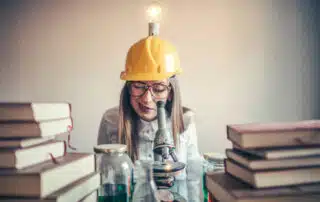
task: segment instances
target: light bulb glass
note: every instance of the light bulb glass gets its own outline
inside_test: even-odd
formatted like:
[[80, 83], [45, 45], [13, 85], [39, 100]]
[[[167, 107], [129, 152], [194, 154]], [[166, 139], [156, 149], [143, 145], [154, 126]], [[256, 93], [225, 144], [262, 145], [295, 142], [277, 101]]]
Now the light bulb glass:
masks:
[[162, 9], [159, 3], [160, 2], [152, 2], [147, 8], [146, 10], [147, 18], [150, 23], [159, 23], [161, 21], [162, 15]]

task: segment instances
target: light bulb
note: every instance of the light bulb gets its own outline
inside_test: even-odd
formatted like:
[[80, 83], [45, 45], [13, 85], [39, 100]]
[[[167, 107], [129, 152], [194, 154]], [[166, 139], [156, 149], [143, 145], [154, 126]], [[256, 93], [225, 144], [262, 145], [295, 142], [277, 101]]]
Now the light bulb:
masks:
[[159, 3], [155, 1], [151, 3], [147, 8], [146, 12], [148, 21], [150, 22], [148, 23], [159, 23], [161, 21], [162, 13], [162, 9]]
[[154, 1], [146, 8], [146, 13], [149, 24], [149, 36], [159, 35], [160, 27], [160, 23], [162, 16], [162, 9], [159, 3], [160, 2]]

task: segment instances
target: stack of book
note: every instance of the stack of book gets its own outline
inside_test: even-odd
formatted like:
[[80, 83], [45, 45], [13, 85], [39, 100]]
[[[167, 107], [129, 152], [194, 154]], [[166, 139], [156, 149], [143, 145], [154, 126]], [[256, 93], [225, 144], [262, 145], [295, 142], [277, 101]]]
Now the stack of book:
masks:
[[304, 121], [273, 123], [261, 123], [237, 124], [227, 125], [227, 137], [232, 143], [232, 149], [226, 149], [225, 169], [225, 173], [208, 173], [206, 177], [206, 186], [210, 193], [219, 201], [239, 201], [243, 202], [254, 201], [258, 202], [261, 201], [320, 201], [320, 120], [306, 120]]
[[73, 128], [70, 103], [58, 102], [54, 103], [34, 102], [23, 102], [19, 103], [0, 103], [0, 201], [13, 202], [60, 202], [97, 201], [97, 196], [96, 191], [99, 187], [100, 183], [100, 176], [95, 169], [95, 159], [94, 154], [85, 153], [67, 152], [68, 144], [64, 138], [69, 136]]

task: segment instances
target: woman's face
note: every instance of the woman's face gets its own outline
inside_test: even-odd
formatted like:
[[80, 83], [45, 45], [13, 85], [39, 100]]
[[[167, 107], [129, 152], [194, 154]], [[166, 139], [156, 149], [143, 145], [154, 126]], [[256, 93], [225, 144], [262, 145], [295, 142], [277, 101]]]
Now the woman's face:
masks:
[[157, 113], [157, 109], [156, 102], [160, 100], [166, 101], [168, 98], [170, 91], [169, 83], [167, 79], [166, 80], [156, 81], [134, 81], [129, 84], [130, 100], [130, 102], [133, 108], [140, 118], [146, 121], [151, 121], [155, 119], [156, 119]]

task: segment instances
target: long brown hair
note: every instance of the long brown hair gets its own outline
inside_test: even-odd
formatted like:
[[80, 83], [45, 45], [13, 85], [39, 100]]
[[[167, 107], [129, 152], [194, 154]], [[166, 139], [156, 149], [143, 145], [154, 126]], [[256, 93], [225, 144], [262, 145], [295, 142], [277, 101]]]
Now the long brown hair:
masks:
[[[132, 107], [130, 103], [130, 98], [129, 89], [127, 83], [123, 86], [120, 97], [119, 112], [118, 134], [119, 142], [127, 145], [128, 153], [134, 162], [138, 157], [138, 153], [137, 146], [139, 140], [137, 126], [139, 118]], [[183, 108], [181, 102], [180, 88], [178, 81], [176, 77], [169, 78], [169, 82], [171, 86], [170, 97], [172, 99], [168, 99], [166, 106], [166, 110], [168, 114], [171, 118], [172, 126], [172, 133], [175, 147], [178, 147], [179, 141], [178, 135], [185, 130], [183, 120]]]

